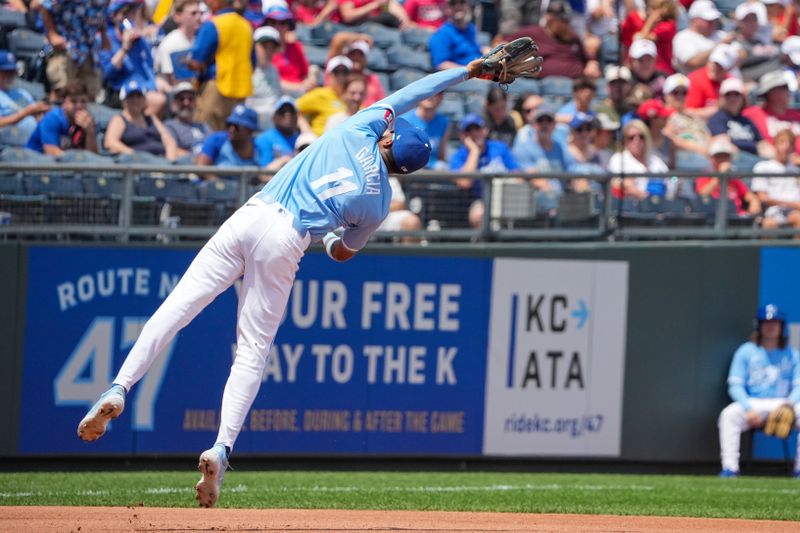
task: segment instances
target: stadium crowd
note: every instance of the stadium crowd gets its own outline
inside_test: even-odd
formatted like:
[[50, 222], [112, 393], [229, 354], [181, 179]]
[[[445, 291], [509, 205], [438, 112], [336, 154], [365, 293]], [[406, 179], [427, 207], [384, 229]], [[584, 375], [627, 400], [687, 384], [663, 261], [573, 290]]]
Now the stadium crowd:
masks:
[[[647, 176], [676, 170], [744, 173], [755, 178], [730, 179], [726, 194], [737, 215], [751, 218], [767, 227], [800, 226], [800, 184], [797, 179], [770, 178], [769, 174], [797, 172], [800, 161], [800, 11], [795, 0], [480, 0], [6, 0], [0, 8], [0, 147], [26, 148], [58, 159], [77, 149], [112, 157], [145, 152], [155, 161], [264, 168], [263, 181], [326, 130], [340, 126], [353, 113], [429, 72], [463, 65], [489, 51], [493, 45], [522, 36], [535, 38], [546, 61], [540, 80], [520, 80], [507, 87], [478, 81], [426, 100], [405, 117], [429, 134], [433, 147], [428, 169], [455, 172], [564, 172], [573, 179], [530, 179], [531, 188], [553, 199], [567, 191], [601, 191], [590, 175], [611, 172], [627, 175], [612, 181], [612, 195], [630, 203], [655, 198], [691, 201], [720, 195], [718, 178], [680, 179]], [[467, 199], [469, 224], [478, 225], [482, 216], [480, 182], [455, 178], [452, 189]], [[219, 179], [210, 171], [201, 180]], [[395, 182], [399, 200], [405, 194]]]

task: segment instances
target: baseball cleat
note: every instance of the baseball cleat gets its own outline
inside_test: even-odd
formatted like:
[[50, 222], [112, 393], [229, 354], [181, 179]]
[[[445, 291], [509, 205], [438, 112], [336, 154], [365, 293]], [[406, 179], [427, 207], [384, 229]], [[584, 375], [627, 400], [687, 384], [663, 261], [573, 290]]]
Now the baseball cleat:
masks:
[[124, 411], [125, 402], [124, 389], [120, 386], [116, 385], [101, 395], [99, 399], [80, 422], [77, 430], [77, 434], [80, 439], [86, 442], [94, 441], [101, 437], [105, 432], [110, 421], [116, 418]]
[[198, 500], [200, 507], [209, 508], [214, 507], [218, 500], [224, 476], [224, 472], [228, 467], [228, 461], [225, 446], [221, 444], [216, 444], [210, 449], [205, 451], [200, 455], [198, 469], [202, 475], [201, 480], [195, 485], [196, 493], [196, 500]]
[[720, 472], [719, 477], [722, 478], [738, 478], [739, 476], [739, 472], [737, 471], [732, 470], [728, 469], [724, 469]]

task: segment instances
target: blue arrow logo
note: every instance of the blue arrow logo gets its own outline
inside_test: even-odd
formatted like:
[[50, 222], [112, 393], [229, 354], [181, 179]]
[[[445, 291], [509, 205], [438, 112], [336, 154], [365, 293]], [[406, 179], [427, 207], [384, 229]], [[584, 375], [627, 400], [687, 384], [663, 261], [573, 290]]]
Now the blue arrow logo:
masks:
[[582, 329], [589, 316], [589, 311], [584, 300], [579, 298], [578, 303], [578, 309], [572, 311], [571, 316], [578, 319], [577, 329]]

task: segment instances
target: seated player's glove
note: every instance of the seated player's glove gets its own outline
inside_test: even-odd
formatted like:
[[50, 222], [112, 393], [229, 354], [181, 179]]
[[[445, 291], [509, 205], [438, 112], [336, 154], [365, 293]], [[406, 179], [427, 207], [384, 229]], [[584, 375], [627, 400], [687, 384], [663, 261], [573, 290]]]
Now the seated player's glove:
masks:
[[518, 77], [533, 77], [539, 74], [542, 69], [543, 58], [538, 55], [538, 45], [529, 37], [522, 37], [510, 42], [499, 45], [482, 58], [481, 72], [479, 78], [507, 84], [512, 82]]
[[795, 422], [795, 415], [793, 407], [787, 404], [783, 404], [772, 411], [768, 415], [764, 425], [763, 432], [768, 435], [783, 439], [787, 438], [791, 432]]

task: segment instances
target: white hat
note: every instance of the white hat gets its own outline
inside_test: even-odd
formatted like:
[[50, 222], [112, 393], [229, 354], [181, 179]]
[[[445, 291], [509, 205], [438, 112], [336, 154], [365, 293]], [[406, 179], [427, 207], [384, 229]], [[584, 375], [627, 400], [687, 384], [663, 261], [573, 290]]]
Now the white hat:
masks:
[[326, 66], [326, 73], [331, 73], [338, 67], [343, 66], [352, 72], [353, 68], [353, 63], [347, 56], [339, 55], [335, 56], [329, 60]]
[[786, 38], [782, 44], [780, 49], [783, 54], [787, 55], [792, 63], [797, 66], [800, 65], [800, 36], [791, 36]]
[[788, 81], [782, 70], [773, 70], [762, 75], [758, 84], [758, 94], [763, 96], [764, 95], [773, 89], [780, 87], [789, 87]]
[[737, 54], [735, 49], [729, 45], [721, 44], [715, 47], [709, 57], [709, 62], [713, 62], [718, 64], [726, 71], [733, 69], [736, 66]]
[[690, 19], [695, 18], [700, 18], [707, 21], [714, 21], [721, 18], [721, 13], [715, 6], [711, 0], [695, 0], [689, 9], [688, 16]]
[[638, 59], [648, 55], [653, 57], [657, 57], [657, 50], [655, 42], [648, 39], [642, 39], [640, 38], [633, 41], [629, 50], [629, 55], [631, 59]]
[[608, 83], [618, 80], [623, 80], [629, 82], [632, 80], [632, 76], [630, 70], [627, 66], [611, 65], [607, 65], [604, 72], [604, 77]]
[[620, 128], [620, 122], [613, 119], [607, 114], [602, 112], [597, 114], [596, 118], [599, 124], [599, 129], [602, 130], [614, 131]]
[[357, 50], [362, 52], [366, 57], [370, 51], [370, 46], [366, 41], [362, 40], [356, 40], [346, 46], [343, 50], [344, 54], [348, 54], [353, 51]]
[[737, 153], [737, 149], [726, 136], [719, 136], [711, 141], [708, 151], [709, 155], [712, 156], [724, 153], [726, 154], [733, 155]]
[[266, 42], [271, 41], [280, 44], [281, 40], [280, 35], [277, 29], [271, 26], [262, 26], [255, 30], [253, 37], [253, 41], [256, 43]]
[[181, 81], [174, 86], [170, 91], [172, 95], [177, 95], [184, 92], [189, 92], [196, 93], [196, 90], [193, 84], [187, 81]]
[[679, 73], [671, 75], [665, 79], [663, 87], [663, 92], [665, 95], [671, 93], [679, 88], [684, 88], [688, 90], [690, 84], [690, 80], [686, 75]]
[[741, 79], [732, 77], [724, 80], [721, 85], [719, 94], [724, 95], [729, 93], [734, 92], [744, 95], [745, 91], [744, 85]]
[[767, 16], [766, 9], [763, 3], [757, 2], [745, 1], [737, 6], [734, 12], [735, 19], [742, 22], [748, 15], [752, 14], [756, 15], [759, 25], [765, 25], [767, 22]]

